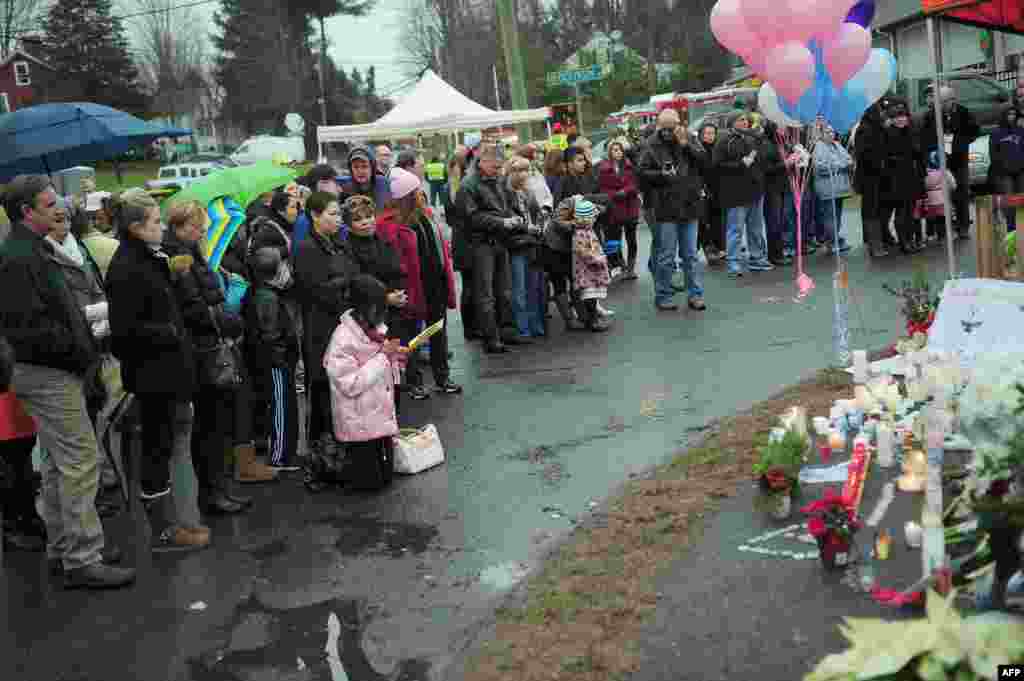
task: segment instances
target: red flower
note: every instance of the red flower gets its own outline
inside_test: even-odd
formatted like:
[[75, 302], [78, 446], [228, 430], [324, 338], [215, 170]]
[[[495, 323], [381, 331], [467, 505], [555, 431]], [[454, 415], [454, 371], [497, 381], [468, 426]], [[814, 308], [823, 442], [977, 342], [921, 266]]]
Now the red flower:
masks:
[[814, 517], [810, 519], [809, 518], [807, 527], [810, 534], [815, 537], [823, 537], [826, 533], [827, 529], [823, 520], [818, 517]]
[[772, 468], [765, 475], [766, 482], [768, 483], [769, 488], [775, 491], [785, 491], [791, 488], [792, 484], [789, 478], [783, 470], [779, 468]]
[[935, 310], [932, 310], [925, 321], [921, 322], [917, 322], [910, 320], [907, 321], [906, 328], [908, 336], [912, 337], [916, 333], [922, 333], [927, 335], [931, 325], [933, 324], [935, 317]]
[[1009, 480], [996, 480], [991, 483], [987, 495], [991, 497], [1000, 498], [1009, 492]]
[[807, 514], [826, 511], [838, 506], [842, 508], [851, 509], [853, 505], [852, 500], [844, 496], [836, 494], [833, 488], [826, 488], [822, 499], [814, 501], [799, 510], [803, 513]]

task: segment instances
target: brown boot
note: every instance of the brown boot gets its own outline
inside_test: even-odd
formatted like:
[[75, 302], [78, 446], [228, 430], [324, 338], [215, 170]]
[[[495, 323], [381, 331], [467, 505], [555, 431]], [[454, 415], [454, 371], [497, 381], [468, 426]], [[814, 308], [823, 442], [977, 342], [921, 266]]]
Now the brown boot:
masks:
[[275, 481], [278, 473], [266, 465], [256, 461], [255, 447], [251, 444], [239, 445], [234, 448], [236, 461], [235, 480], [241, 483], [258, 483]]

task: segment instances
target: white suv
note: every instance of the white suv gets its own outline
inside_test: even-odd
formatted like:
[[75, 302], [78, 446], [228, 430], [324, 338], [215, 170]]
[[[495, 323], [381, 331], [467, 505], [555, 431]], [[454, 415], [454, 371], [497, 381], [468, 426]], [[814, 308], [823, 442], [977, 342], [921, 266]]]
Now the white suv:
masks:
[[200, 163], [187, 163], [160, 167], [157, 180], [150, 180], [145, 183], [146, 189], [155, 189], [173, 186], [183, 187], [222, 168], [223, 167], [211, 162], [204, 162]]

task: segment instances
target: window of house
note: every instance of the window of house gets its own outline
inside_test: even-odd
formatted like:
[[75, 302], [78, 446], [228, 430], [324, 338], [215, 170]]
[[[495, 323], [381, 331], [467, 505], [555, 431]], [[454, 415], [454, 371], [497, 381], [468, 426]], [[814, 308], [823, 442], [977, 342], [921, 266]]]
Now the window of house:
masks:
[[10, 111], [8, 96], [6, 92], [2, 92], [0, 95], [0, 114], [11, 112]]
[[29, 64], [27, 61], [18, 61], [14, 63], [15, 76], [16, 80], [16, 85], [21, 86], [27, 86], [31, 84]]

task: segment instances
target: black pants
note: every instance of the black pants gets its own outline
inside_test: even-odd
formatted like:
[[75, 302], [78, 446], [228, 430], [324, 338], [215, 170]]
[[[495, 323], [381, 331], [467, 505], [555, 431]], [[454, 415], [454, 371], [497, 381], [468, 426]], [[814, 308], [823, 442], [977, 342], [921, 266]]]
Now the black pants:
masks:
[[310, 443], [316, 442], [326, 435], [333, 439], [334, 435], [331, 407], [330, 385], [325, 375], [321, 380], [313, 380], [308, 382], [307, 388], [309, 419], [309, 427], [306, 440]]
[[[571, 253], [552, 250], [546, 246], [541, 246], [540, 259], [555, 296], [559, 296], [569, 293], [571, 289]], [[634, 226], [634, 242], [635, 240], [635, 224]], [[631, 252], [636, 253], [635, 248]]]
[[[1009, 194], [1017, 194], [1024, 193], [1024, 171], [1015, 175], [1006, 175], [998, 176], [993, 178], [993, 193], [998, 195]], [[1006, 207], [1004, 212], [1007, 223], [1008, 231], [1016, 231], [1016, 208], [1012, 207]]]
[[461, 289], [459, 305], [463, 329], [464, 337], [468, 340], [479, 335], [479, 331], [477, 327], [475, 307], [473, 292], [472, 269], [460, 269], [461, 281]]
[[[450, 374], [450, 369], [448, 361], [448, 341], [446, 327], [429, 339], [429, 360], [435, 384], [440, 387], [448, 382]], [[418, 353], [409, 353], [405, 373], [405, 383], [409, 386], [421, 387], [424, 383], [422, 361], [418, 358]], [[403, 345], [407, 345], [418, 333], [416, 320], [401, 320], [396, 330]], [[446, 320], [446, 303], [439, 303], [428, 298], [428, 316], [427, 325], [432, 324], [439, 320]]]
[[274, 367], [253, 373], [253, 412], [256, 416], [255, 423], [264, 423], [263, 429], [266, 434], [266, 440], [261, 440], [261, 444], [266, 444], [270, 464], [274, 466], [294, 466], [297, 452], [299, 430], [297, 397], [295, 387], [295, 366], [287, 367]]
[[139, 403], [142, 433], [142, 447], [143, 455], [140, 462], [140, 474], [142, 490], [147, 493], [157, 493], [170, 488], [170, 475], [169, 462], [173, 452], [175, 433], [175, 425], [181, 403], [186, 401], [176, 396], [156, 395], [138, 395], [137, 399]]
[[223, 488], [226, 469], [226, 456], [228, 451], [233, 448], [233, 435], [235, 415], [235, 395], [229, 392], [204, 385], [193, 397], [194, 417], [191, 440], [192, 459], [202, 496]]
[[638, 256], [637, 233], [637, 220], [626, 221], [622, 226], [625, 245], [627, 247], [624, 251], [627, 263], [631, 264], [635, 264]]
[[920, 227], [918, 221], [914, 219], [913, 214], [914, 200], [901, 200], [883, 199], [881, 203], [880, 223], [884, 232], [888, 231], [888, 225], [891, 218], [895, 215], [895, 225], [901, 248], [909, 248], [920, 241]]
[[5, 527], [18, 531], [26, 530], [33, 526], [39, 526], [35, 508], [35, 498], [36, 494], [31, 456], [37, 438], [33, 436], [0, 442], [0, 464], [5, 466], [10, 475], [10, 479], [6, 481], [8, 489], [0, 491], [0, 507]]
[[511, 323], [509, 316], [511, 309], [511, 287], [509, 259], [507, 250], [501, 244], [477, 243], [471, 245], [473, 262], [473, 294], [476, 304], [477, 328], [488, 342], [495, 342], [499, 340], [499, 329]]
[[725, 251], [725, 229], [724, 212], [716, 197], [712, 196], [707, 202], [706, 217], [700, 221], [698, 232], [698, 247], [707, 250]]

